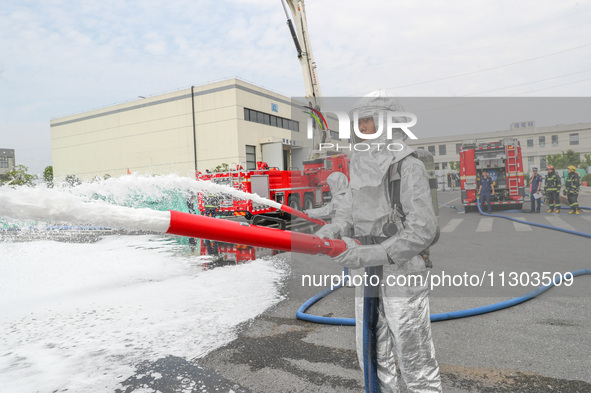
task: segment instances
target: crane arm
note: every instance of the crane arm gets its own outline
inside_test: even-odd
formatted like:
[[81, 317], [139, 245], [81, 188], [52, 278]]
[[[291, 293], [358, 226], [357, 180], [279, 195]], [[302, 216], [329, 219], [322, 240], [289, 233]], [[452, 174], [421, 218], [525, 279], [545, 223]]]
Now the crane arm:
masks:
[[[287, 19], [287, 23], [291, 33], [302, 69], [305, 85], [305, 96], [309, 101], [309, 105], [315, 109], [320, 111], [322, 94], [320, 87], [316, 63], [313, 56], [310, 40], [308, 33], [306, 14], [303, 0], [281, 0]], [[312, 145], [316, 148], [318, 142], [330, 142], [330, 133], [325, 130], [323, 135]], [[292, 23], [287, 7], [288, 6], [295, 23]]]

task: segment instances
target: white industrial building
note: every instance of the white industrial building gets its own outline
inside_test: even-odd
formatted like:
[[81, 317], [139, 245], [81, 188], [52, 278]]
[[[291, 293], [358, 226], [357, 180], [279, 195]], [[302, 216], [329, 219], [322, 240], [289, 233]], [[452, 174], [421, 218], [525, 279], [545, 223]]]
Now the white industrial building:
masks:
[[0, 148], [0, 176], [5, 175], [15, 169], [15, 153], [14, 149], [10, 149]]
[[591, 154], [591, 123], [585, 123], [553, 126], [549, 127], [536, 127], [535, 121], [513, 123], [508, 130], [481, 133], [424, 138], [416, 140], [408, 140], [409, 144], [415, 148], [426, 149], [434, 155], [436, 170], [449, 170], [449, 162], [459, 162], [459, 154], [460, 146], [468, 140], [485, 141], [501, 140], [505, 138], [517, 138], [521, 146], [524, 169], [528, 172], [533, 165], [542, 168], [547, 167], [546, 159], [548, 155], [560, 154], [568, 150], [572, 150], [580, 155], [581, 159], [584, 159], [584, 154]]
[[211, 170], [224, 163], [254, 169], [256, 161], [265, 161], [272, 167], [287, 169], [294, 167], [302, 168], [302, 163], [308, 156], [312, 143], [305, 132], [308, 116], [297, 106], [292, 106], [291, 98], [234, 78], [201, 86], [195, 86], [169, 93], [153, 96], [70, 116], [53, 119], [51, 123], [51, 136], [54, 174], [57, 178], [73, 174], [83, 180], [107, 174], [117, 176], [128, 173], [193, 175], [197, 171]]
[[531, 167], [536, 166], [540, 168], [541, 173], [546, 173], [545, 168], [548, 155], [560, 154], [570, 149], [579, 154], [583, 161], [585, 154], [591, 154], [591, 123], [584, 123], [543, 127], [537, 127], [534, 121], [515, 122], [506, 130], [491, 132], [423, 138], [416, 140], [406, 140], [411, 147], [427, 150], [433, 154], [439, 191], [459, 187], [459, 177], [453, 177], [454, 172], [450, 166], [450, 162], [459, 162], [459, 156], [460, 146], [467, 141], [478, 141], [482, 142], [500, 140], [507, 138], [517, 138], [520, 143], [524, 168], [525, 173], [531, 173]]

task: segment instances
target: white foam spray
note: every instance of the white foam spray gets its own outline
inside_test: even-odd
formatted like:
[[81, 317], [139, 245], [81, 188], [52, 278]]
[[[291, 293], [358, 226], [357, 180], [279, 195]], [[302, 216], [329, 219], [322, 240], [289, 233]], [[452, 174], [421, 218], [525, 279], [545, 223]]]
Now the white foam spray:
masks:
[[108, 204], [101, 201], [86, 201], [81, 197], [49, 189], [21, 187], [16, 189], [5, 187], [0, 190], [0, 217], [10, 218], [20, 220], [30, 220], [56, 223], [87, 224], [115, 228], [123, 228], [131, 230], [141, 230], [165, 233], [170, 225], [170, 212], [158, 211], [145, 208], [138, 209]]
[[35, 187], [0, 187], [0, 217], [25, 221], [38, 221], [55, 223], [84, 224], [126, 229], [150, 231], [163, 233], [167, 231], [170, 224], [170, 212], [144, 208], [134, 208], [119, 206], [129, 204], [130, 200], [162, 199], [170, 197], [169, 191], [184, 193], [191, 191], [195, 193], [204, 192], [219, 194], [229, 194], [236, 198], [245, 199], [279, 209], [281, 205], [258, 195], [246, 193], [228, 186], [206, 181], [197, 181], [193, 179], [174, 175], [151, 177], [136, 175], [131, 175], [88, 183], [83, 183], [74, 187], [58, 186], [52, 189], [42, 185]]
[[254, 202], [278, 209], [280, 209], [281, 204], [258, 195], [244, 192], [229, 186], [208, 181], [199, 181], [186, 177], [182, 177], [175, 175], [167, 175], [152, 177], [133, 174], [131, 175], [88, 183], [84, 183], [75, 187], [71, 188], [69, 192], [78, 195], [85, 196], [93, 194], [112, 196], [117, 204], [123, 204], [123, 201], [133, 194], [140, 194], [158, 197], [166, 190], [191, 191], [195, 193], [202, 192], [206, 192], [216, 194], [226, 194], [236, 198], [250, 200]]

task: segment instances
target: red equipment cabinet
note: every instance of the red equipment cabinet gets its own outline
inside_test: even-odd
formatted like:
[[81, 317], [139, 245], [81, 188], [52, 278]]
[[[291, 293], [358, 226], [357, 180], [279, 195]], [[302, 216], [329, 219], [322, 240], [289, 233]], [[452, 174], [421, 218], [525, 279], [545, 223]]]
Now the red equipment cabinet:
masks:
[[466, 211], [477, 210], [477, 203], [476, 198], [482, 171], [486, 169], [494, 184], [495, 195], [491, 196], [491, 204], [511, 206], [521, 210], [525, 195], [522, 158], [519, 140], [512, 138], [507, 138], [503, 140], [490, 142], [465, 142], [460, 149], [460, 164], [461, 198]]
[[211, 250], [208, 250], [208, 246], [205, 239], [200, 241], [200, 255], [210, 255], [217, 256], [224, 261], [229, 261], [237, 263], [248, 261], [256, 259], [256, 251], [255, 247], [222, 242], [209, 241]]
[[[209, 180], [216, 183], [226, 185], [247, 193], [255, 193], [261, 196], [297, 210], [306, 210], [321, 206], [330, 200], [330, 190], [326, 181], [327, 177], [332, 173], [338, 171], [349, 177], [349, 158], [344, 154], [304, 161], [304, 170], [279, 170], [275, 168], [270, 168], [263, 162], [257, 162], [257, 170], [245, 170], [240, 167], [226, 172], [199, 174], [197, 180]], [[245, 215], [248, 219], [251, 215], [276, 213], [277, 209], [255, 203], [249, 200], [234, 198], [230, 195], [218, 195], [217, 215]], [[204, 213], [203, 194], [198, 194], [197, 198], [199, 211]]]

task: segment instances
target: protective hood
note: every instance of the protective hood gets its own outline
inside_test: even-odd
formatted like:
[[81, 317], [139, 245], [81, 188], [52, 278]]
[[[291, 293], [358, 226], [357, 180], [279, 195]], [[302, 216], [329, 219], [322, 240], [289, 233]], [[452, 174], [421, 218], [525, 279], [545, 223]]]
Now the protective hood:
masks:
[[327, 182], [330, 188], [331, 193], [333, 197], [339, 195], [341, 195], [345, 193], [348, 186], [348, 180], [346, 175], [340, 172], [334, 172], [327, 177]]
[[[392, 134], [393, 140], [388, 140], [385, 128], [378, 138], [355, 142], [357, 147], [353, 152], [350, 165], [350, 184], [353, 189], [359, 189], [363, 187], [374, 187], [380, 185], [390, 166], [394, 163], [413, 153], [415, 151], [404, 143], [406, 134], [401, 130]], [[357, 101], [350, 113], [350, 119], [358, 119], [373, 116], [375, 126], [379, 129], [380, 123], [385, 127], [385, 112], [391, 111], [396, 112], [402, 112], [403, 108], [395, 98], [386, 96], [381, 90], [369, 94]], [[355, 132], [351, 130], [353, 136]]]

